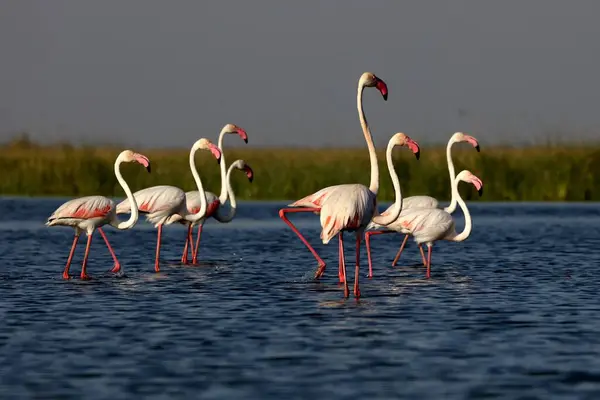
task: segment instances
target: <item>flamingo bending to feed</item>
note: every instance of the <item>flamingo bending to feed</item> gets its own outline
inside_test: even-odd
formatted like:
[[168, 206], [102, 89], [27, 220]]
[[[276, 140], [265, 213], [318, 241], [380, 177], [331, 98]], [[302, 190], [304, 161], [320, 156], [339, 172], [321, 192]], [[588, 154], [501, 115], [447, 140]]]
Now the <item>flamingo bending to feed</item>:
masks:
[[[322, 189], [291, 204], [287, 208], [279, 209], [279, 217], [292, 229], [313, 255], [318, 263], [318, 268], [315, 274], [315, 279], [321, 278], [326, 268], [326, 264], [314, 249], [299, 231], [291, 222], [286, 215], [287, 213], [308, 212], [319, 214], [327, 198], [335, 193], [339, 190], [348, 193], [349, 187], [365, 187], [362, 185], [336, 185]], [[387, 100], [388, 95], [388, 91], [386, 83], [371, 72], [366, 72], [361, 75], [358, 83], [357, 98], [357, 108], [361, 125], [369, 152], [371, 169], [371, 178], [370, 185], [368, 189], [373, 195], [372, 202], [374, 199], [379, 187], [379, 175], [376, 152], [369, 127], [364, 114], [362, 98], [365, 87], [374, 87], [379, 90], [384, 100]], [[342, 249], [343, 245], [340, 240], [340, 250], [339, 259], [342, 260], [343, 254]], [[373, 210], [375, 209], [375, 204], [372, 204]], [[340, 270], [340, 280], [342, 279]]]
[[[428, 249], [426, 278], [430, 277], [432, 247], [435, 241], [444, 240], [456, 242], [460, 242], [466, 240], [470, 235], [472, 228], [472, 223], [469, 211], [464, 201], [457, 192], [457, 202], [463, 212], [465, 220], [465, 227], [461, 233], [457, 233], [455, 229], [455, 222], [450, 213], [444, 210], [435, 208], [419, 208], [403, 210], [398, 218], [393, 224], [403, 226], [414, 238], [416, 243], [420, 245], [424, 243], [427, 245]], [[456, 186], [461, 181], [473, 184], [481, 197], [483, 190], [483, 185], [482, 181], [468, 170], [463, 170], [456, 177], [454, 181]]]
[[[250, 166], [243, 160], [236, 160], [230, 166], [226, 175], [226, 187], [229, 194], [230, 206], [228, 214], [224, 214], [222, 206], [217, 207], [217, 210], [210, 215], [222, 223], [228, 223], [233, 219], [236, 213], [237, 205], [234, 192], [231, 186], [231, 172], [235, 169], [244, 171], [250, 183], [252, 183], [254, 174]], [[195, 224], [199, 224], [199, 229], [195, 249], [192, 249], [193, 264], [197, 264], [197, 257], [202, 229], [202, 225], [209, 216], [207, 211], [207, 215], [195, 223], [180, 219], [180, 223], [188, 225], [188, 236], [184, 250], [184, 256], [187, 263], [188, 247], [188, 242], [191, 249], [192, 228]], [[198, 191], [186, 192], [186, 201], [188, 212], [192, 213], [200, 208], [200, 195]], [[219, 198], [209, 192], [205, 193], [207, 205], [209, 204], [208, 211], [210, 208], [210, 204], [217, 202], [221, 205]], [[221, 165], [225, 162], [222, 158]]]
[[[470, 144], [479, 152], [480, 148], [478, 141], [472, 136], [459, 132], [455, 132], [451, 137], [448, 142], [446, 149], [446, 155], [449, 174], [450, 178], [451, 196], [450, 204], [443, 210], [450, 214], [456, 210], [458, 193], [455, 181], [455, 169], [451, 154], [451, 150], [454, 143], [466, 142]], [[367, 226], [367, 231], [365, 235], [365, 241], [367, 249], [367, 254], [369, 266], [369, 278], [372, 278], [372, 265], [370, 239], [372, 235], [386, 234], [398, 232], [406, 234], [403, 241], [392, 263], [392, 267], [396, 265], [400, 257], [409, 237], [409, 233], [402, 226], [391, 223], [383, 230], [375, 230], [383, 228], [373, 222]], [[438, 208], [439, 203], [438, 200], [430, 196], [411, 196], [403, 199], [402, 206], [403, 211], [414, 208]], [[424, 266], [427, 264], [422, 246], [419, 246]], [[388, 210], [396, 205], [392, 204]]]
[[[89, 279], [87, 272], [87, 264], [93, 232], [97, 229], [103, 238], [115, 262], [112, 272], [119, 272], [121, 268], [120, 264], [101, 227], [108, 224], [120, 230], [130, 229], [135, 225], [138, 219], [137, 206], [128, 221], [118, 222], [114, 201], [104, 196], [88, 196], [68, 201], [60, 206], [48, 219], [46, 223], [47, 226], [69, 226], [75, 228], [75, 235], [66, 265], [62, 275], [64, 279], [70, 279], [69, 270], [81, 231], [85, 231], [87, 235], [87, 243], [80, 276], [81, 279]], [[144, 166], [150, 172], [151, 168], [149, 159], [144, 155], [126, 149], [117, 156], [114, 166], [115, 176], [126, 194], [127, 201], [137, 205], [129, 187], [120, 172], [120, 164], [124, 162], [136, 162]]]
[[[188, 230], [181, 260], [182, 264], [188, 264], [188, 246], [192, 247], [192, 243], [189, 238], [193, 236], [193, 226], [198, 225], [198, 234], [195, 249], [192, 248], [192, 263], [196, 265], [198, 248], [200, 243], [203, 225], [207, 218], [214, 216], [220, 222], [230, 222], [235, 215], [235, 210], [231, 215], [231, 219], [227, 220], [219, 219], [220, 214], [215, 216], [220, 207], [224, 205], [228, 199], [229, 193], [227, 186], [226, 177], [227, 173], [225, 156], [223, 148], [223, 139], [226, 134], [237, 134], [246, 143], [248, 143], [248, 137], [245, 130], [233, 124], [227, 124], [222, 129], [218, 138], [218, 146], [221, 151], [220, 174], [221, 172], [221, 191], [218, 198], [213, 192], [205, 192], [207, 204], [206, 216], [195, 223], [191, 223], [185, 220], [179, 222], [188, 225]], [[187, 207], [189, 212], [200, 207], [199, 191], [191, 191], [186, 193], [186, 199]]]
[[[158, 229], [155, 262], [155, 271], [160, 272], [159, 261], [162, 229], [163, 225], [168, 225], [183, 219], [191, 222], [195, 222], [204, 217], [207, 207], [205, 195], [200, 197], [200, 209], [195, 213], [191, 213], [187, 210], [184, 190], [173, 186], [161, 185], [140, 190], [133, 194], [138, 206], [139, 211], [146, 214], [146, 219]], [[221, 153], [218, 147], [207, 139], [202, 138], [195, 142], [190, 151], [189, 158], [189, 162], [192, 173], [199, 192], [204, 193], [202, 183], [195, 164], [195, 153], [199, 150], [209, 150], [217, 160], [220, 161]], [[117, 205], [117, 214], [132, 212], [131, 202], [124, 201]]]
[[343, 231], [356, 232], [356, 262], [354, 288], [354, 294], [356, 298], [360, 297], [359, 283], [360, 247], [363, 232], [367, 225], [373, 220], [382, 225], [386, 225], [394, 221], [400, 214], [402, 199], [399, 181], [394, 169], [392, 158], [392, 151], [395, 146], [404, 146], [408, 148], [419, 158], [419, 146], [414, 140], [402, 133], [397, 133], [389, 141], [386, 153], [386, 160], [395, 191], [395, 200], [397, 207], [392, 211], [375, 216], [377, 205], [376, 197], [377, 191], [360, 184], [338, 185], [322, 203], [320, 219], [322, 229], [321, 236], [323, 244], [327, 244], [334, 236], [339, 235], [339, 250], [342, 254], [340, 261], [341, 265], [340, 280], [344, 282], [344, 296], [348, 298], [349, 294], [343, 248]]

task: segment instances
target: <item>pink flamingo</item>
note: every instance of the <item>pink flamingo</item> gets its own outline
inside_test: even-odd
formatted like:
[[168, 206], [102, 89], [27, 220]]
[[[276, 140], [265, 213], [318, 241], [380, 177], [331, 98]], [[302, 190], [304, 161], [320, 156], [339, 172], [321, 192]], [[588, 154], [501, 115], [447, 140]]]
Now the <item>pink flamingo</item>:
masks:
[[[158, 228], [157, 239], [155, 263], [155, 271], [160, 272], [159, 262], [161, 241], [162, 227], [184, 219], [191, 222], [195, 222], [204, 217], [207, 207], [205, 196], [201, 196], [201, 202], [200, 209], [195, 213], [188, 212], [185, 199], [185, 193], [179, 188], [172, 186], [161, 185], [148, 188], [138, 191], [133, 194], [137, 202], [139, 211], [146, 214], [146, 219], [156, 227]], [[221, 153], [218, 147], [213, 144], [208, 139], [202, 138], [195, 142], [191, 149], [189, 157], [189, 162], [192, 173], [199, 192], [204, 193], [202, 183], [195, 164], [195, 154], [197, 150], [207, 150], [211, 151], [215, 158], [220, 161]], [[117, 205], [117, 214], [132, 212], [131, 203], [126, 200]]]
[[[325, 201], [330, 196], [338, 190], [350, 190], [348, 189], [339, 189], [349, 187], [354, 185], [337, 185], [322, 189], [291, 204], [287, 208], [279, 209], [279, 217], [293, 230], [313, 255], [318, 263], [318, 268], [315, 274], [315, 279], [321, 278], [326, 268], [326, 264], [314, 249], [287, 217], [286, 213], [309, 212], [319, 214]], [[388, 94], [388, 90], [385, 82], [370, 72], [366, 72], [361, 75], [358, 83], [357, 102], [357, 107], [360, 121], [364, 136], [368, 146], [371, 168], [371, 180], [369, 190], [373, 193], [377, 193], [379, 186], [379, 174], [377, 162], [377, 157], [370, 130], [364, 114], [362, 100], [363, 92], [365, 87], [376, 87], [382, 95], [384, 100], [387, 100]], [[340, 240], [340, 252], [339, 256], [340, 264], [340, 270], [339, 274], [341, 282], [342, 277], [341, 270], [341, 263], [343, 255], [342, 248], [344, 244]]]
[[[425, 243], [428, 248], [428, 254], [426, 262], [427, 271], [426, 278], [430, 277], [432, 247], [434, 242], [440, 240], [459, 242], [466, 240], [470, 235], [472, 228], [472, 223], [469, 211], [464, 201], [457, 190], [456, 199], [458, 204], [463, 212], [465, 219], [465, 227], [459, 235], [455, 229], [455, 222], [450, 213], [442, 209], [434, 208], [418, 208], [403, 210], [398, 218], [391, 225], [395, 228], [399, 226], [403, 227], [407, 233], [414, 237], [417, 244]], [[461, 181], [473, 184], [481, 197], [483, 190], [483, 184], [480, 179], [467, 170], [463, 170], [458, 174], [454, 180], [455, 187]]]
[[[119, 222], [115, 211], [115, 203], [109, 198], [102, 196], [88, 196], [67, 201], [54, 211], [47, 221], [45, 226], [69, 226], [75, 228], [75, 235], [66, 265], [62, 275], [64, 279], [70, 279], [69, 270], [81, 231], [85, 231], [87, 235], [87, 243], [80, 276], [81, 279], [90, 279], [86, 271], [92, 236], [96, 229], [100, 232], [114, 260], [114, 267], [111, 272], [119, 272], [121, 268], [120, 264], [101, 227], [108, 224], [120, 230], [130, 229], [135, 225], [138, 219], [137, 206], [128, 220], [123, 222]], [[136, 204], [135, 199], [129, 187], [120, 172], [120, 164], [124, 162], [138, 162], [151, 172], [150, 160], [145, 156], [126, 149], [118, 155], [114, 165], [114, 169], [117, 180], [127, 195], [127, 201]]]
[[[202, 227], [206, 219], [211, 216], [221, 223], [228, 223], [235, 217], [237, 205], [234, 192], [231, 186], [231, 172], [235, 169], [241, 170], [245, 172], [251, 184], [253, 180], [253, 171], [250, 166], [243, 160], [236, 160], [230, 166], [226, 175], [226, 187], [230, 201], [230, 208], [228, 213], [224, 215], [220, 200], [212, 193], [205, 191], [206, 201], [209, 205], [205, 216], [196, 222], [190, 222], [186, 220], [181, 220], [180, 223], [188, 225], [188, 237], [184, 249], [184, 257], [182, 257], [182, 262], [187, 263], [188, 247], [188, 242], [192, 248], [189, 238], [191, 238], [193, 226], [199, 225], [198, 237], [196, 242], [195, 249], [191, 249], [193, 258], [192, 263], [197, 265], [197, 255], [202, 231]], [[186, 201], [188, 212], [192, 213], [196, 212], [200, 207], [200, 195], [198, 191], [186, 192]], [[216, 203], [220, 205], [209, 215], [211, 205]], [[225, 163], [225, 159], [221, 159], [221, 166]]]
[[[454, 143], [466, 142], [471, 144], [479, 153], [480, 147], [477, 140], [472, 136], [459, 132], [457, 132], [452, 135], [447, 144], [446, 153], [448, 169], [450, 178], [451, 194], [451, 202], [444, 210], [451, 215], [456, 210], [457, 204], [457, 188], [455, 184], [455, 170], [451, 154], [451, 150]], [[396, 266], [409, 237], [409, 235], [402, 226], [389, 225], [383, 230], [376, 230], [383, 228], [372, 221], [366, 228], [365, 241], [367, 249], [367, 254], [369, 266], [369, 272], [368, 277], [372, 279], [372, 264], [370, 240], [372, 235], [386, 234], [398, 232], [406, 234], [397, 254], [392, 262], [392, 266]], [[429, 196], [411, 196], [403, 199], [402, 206], [403, 211], [414, 208], [438, 208], [439, 203], [437, 199]], [[422, 246], [419, 246], [424, 266], [426, 266], [426, 261]], [[396, 205], [392, 204], [386, 211], [389, 210]], [[392, 227], [399, 228], [396, 230]]]
[[[229, 194], [227, 187], [226, 174], [227, 176], [225, 155], [223, 149], [223, 139], [226, 134], [238, 134], [245, 143], [248, 143], [248, 137], [245, 130], [233, 124], [227, 124], [222, 129], [218, 138], [218, 146], [221, 151], [221, 160], [220, 164], [221, 180], [221, 191], [218, 198], [213, 192], [205, 192], [207, 204], [206, 216], [193, 224], [185, 220], [179, 222], [188, 225], [188, 230], [181, 260], [182, 264], [188, 264], [188, 244], [191, 249], [191, 243], [189, 238], [193, 236], [193, 226], [198, 225], [198, 234], [195, 249], [192, 248], [192, 263], [196, 265], [198, 248], [200, 243], [203, 226], [206, 219], [214, 216], [219, 222], [230, 222], [235, 215], [235, 210], [229, 220], [222, 220], [215, 216], [220, 207], [225, 204], [228, 198]], [[186, 193], [186, 200], [188, 211], [200, 208], [199, 191], [191, 191]]]

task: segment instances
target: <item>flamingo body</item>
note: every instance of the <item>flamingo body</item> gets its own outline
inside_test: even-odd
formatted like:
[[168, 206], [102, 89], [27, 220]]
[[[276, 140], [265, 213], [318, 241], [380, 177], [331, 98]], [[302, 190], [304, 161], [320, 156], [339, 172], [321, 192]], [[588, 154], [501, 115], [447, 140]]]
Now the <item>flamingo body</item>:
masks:
[[78, 228], [90, 234], [97, 228], [110, 223], [116, 221], [115, 204], [111, 199], [103, 196], [87, 196], [68, 201], [61, 205], [48, 219], [46, 225], [49, 226], [55, 226], [60, 225]]
[[[186, 199], [185, 193], [179, 188], [173, 186], [163, 185], [147, 188], [137, 191], [133, 195], [136, 200], [140, 212], [146, 214], [146, 219], [156, 227], [165, 224], [170, 224], [180, 219], [187, 214]], [[116, 210], [117, 214], [127, 213], [131, 211], [131, 204], [127, 199], [119, 203]]]

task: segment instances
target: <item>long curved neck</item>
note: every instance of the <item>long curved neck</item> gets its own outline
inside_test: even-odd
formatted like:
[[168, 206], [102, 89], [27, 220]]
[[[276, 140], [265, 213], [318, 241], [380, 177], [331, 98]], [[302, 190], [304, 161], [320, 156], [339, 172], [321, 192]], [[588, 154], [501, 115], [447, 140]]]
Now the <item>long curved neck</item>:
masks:
[[380, 225], [388, 225], [395, 221], [399, 216], [402, 209], [402, 197], [400, 183], [393, 164], [392, 153], [394, 146], [391, 140], [387, 147], [386, 154], [386, 159], [389, 172], [392, 180], [395, 193], [395, 201], [393, 207], [388, 208], [389, 214], [379, 215], [373, 218], [373, 222], [374, 222]]
[[369, 189], [372, 193], [377, 194], [379, 187], [379, 175], [377, 157], [375, 147], [373, 143], [372, 136], [367, 122], [364, 113], [362, 99], [364, 88], [363, 82], [359, 82], [357, 97], [357, 107], [361, 125], [369, 151], [371, 173]]
[[[464, 215], [465, 221], [465, 226], [462, 232], [451, 239], [452, 241], [459, 242], [466, 240], [469, 236], [471, 232], [472, 228], [472, 222], [470, 214], [466, 204], [456, 189], [457, 193], [457, 201]], [[458, 185], [458, 180], [454, 179], [454, 185], [457, 189]]]
[[115, 175], [119, 183], [123, 189], [130, 203], [130, 207], [131, 213], [129, 219], [125, 221], [116, 223], [115, 227], [120, 230], [124, 230], [129, 229], [134, 226], [137, 222], [139, 214], [137, 203], [128, 185], [122, 176], [120, 170], [121, 159], [117, 159], [114, 166]]
[[457, 204], [457, 197], [459, 197], [458, 190], [457, 186], [458, 184], [455, 179], [455, 170], [451, 154], [451, 150], [454, 143], [454, 141], [452, 137], [447, 144], [446, 152], [448, 168], [450, 181], [451, 191], [451, 202], [444, 210], [450, 214], [451, 214], [456, 210]]
[[219, 200], [222, 205], [227, 201], [228, 195], [228, 191], [226, 179], [226, 166], [225, 155], [223, 149], [223, 140], [226, 133], [226, 129], [224, 127], [219, 134], [218, 142], [218, 146], [221, 151], [220, 173], [221, 175], [221, 190], [219, 196]]
[[206, 197], [201, 180], [196, 167], [195, 160], [195, 155], [197, 148], [193, 147], [190, 152], [189, 158], [189, 162], [192, 173], [199, 193], [200, 201], [200, 208], [198, 212], [194, 214], [190, 214], [186, 215], [185, 219], [191, 222], [195, 222], [201, 219], [205, 215], [207, 207]]
[[223, 208], [223, 202], [213, 217], [220, 222], [225, 223], [229, 222], [235, 217], [237, 205], [235, 195], [233, 190], [231, 186], [231, 174], [234, 168], [233, 163], [229, 168], [226, 175], [226, 181], [227, 189], [229, 193], [230, 205], [228, 213], [224, 215], [220, 212]]

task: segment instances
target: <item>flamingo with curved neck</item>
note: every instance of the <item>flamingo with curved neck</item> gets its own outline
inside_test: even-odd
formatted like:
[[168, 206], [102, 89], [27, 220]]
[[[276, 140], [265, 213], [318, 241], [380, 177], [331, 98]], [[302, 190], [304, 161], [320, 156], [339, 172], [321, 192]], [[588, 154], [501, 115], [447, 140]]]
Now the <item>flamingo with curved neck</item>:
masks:
[[131, 229], [137, 222], [139, 214], [137, 210], [137, 203], [127, 183], [120, 172], [120, 165], [124, 162], [136, 162], [144, 166], [149, 173], [151, 168], [149, 159], [144, 155], [125, 149], [117, 158], [114, 165], [115, 176], [126, 194], [127, 201], [134, 205], [135, 210], [127, 221], [119, 221], [116, 212], [115, 203], [109, 198], [102, 196], [89, 196], [71, 200], [64, 203], [47, 219], [46, 226], [69, 226], [75, 228], [75, 235], [67, 262], [63, 274], [63, 279], [70, 279], [69, 270], [81, 231], [85, 231], [87, 235], [87, 244], [80, 275], [81, 279], [89, 279], [87, 272], [87, 265], [93, 232], [97, 229], [103, 238], [114, 260], [113, 272], [118, 272], [121, 268], [120, 264], [101, 227], [107, 224], [121, 230]]
[[[185, 192], [181, 189], [173, 186], [161, 185], [140, 190], [133, 194], [138, 206], [139, 211], [146, 214], [146, 219], [158, 229], [155, 262], [155, 271], [160, 272], [160, 262], [159, 264], [162, 231], [163, 225], [168, 225], [183, 220], [194, 223], [203, 218], [207, 209], [207, 204], [205, 196], [201, 196], [198, 209], [194, 213], [187, 210], [185, 199]], [[195, 142], [190, 151], [189, 158], [189, 163], [192, 174], [198, 190], [200, 193], [204, 193], [203, 185], [196, 167], [195, 159], [195, 155], [198, 150], [205, 150], [210, 151], [219, 162], [221, 157], [221, 150], [208, 139], [202, 138]], [[132, 211], [131, 205], [128, 201], [124, 201], [117, 205], [117, 214], [126, 213]]]
[[[446, 154], [448, 170], [450, 178], [451, 198], [450, 204], [443, 209], [451, 214], [456, 210], [458, 193], [455, 178], [455, 169], [452, 158], [451, 151], [453, 144], [463, 142], [470, 143], [479, 153], [480, 149], [479, 143], [474, 137], [461, 132], [457, 132], [452, 135], [447, 144], [446, 149]], [[367, 228], [365, 239], [369, 261], [369, 278], [372, 278], [372, 265], [370, 255], [371, 254], [370, 243], [371, 236], [376, 235], [393, 233], [397, 232], [406, 234], [399, 249], [392, 263], [392, 267], [396, 265], [406, 245], [410, 235], [405, 232], [402, 227], [395, 228], [393, 224], [385, 227], [373, 220]], [[430, 196], [411, 196], [403, 199], [402, 208], [404, 210], [415, 208], [438, 208], [439, 204], [438, 200]], [[424, 265], [426, 265], [425, 255], [421, 246], [419, 246]], [[387, 211], [396, 206], [392, 204]]]

